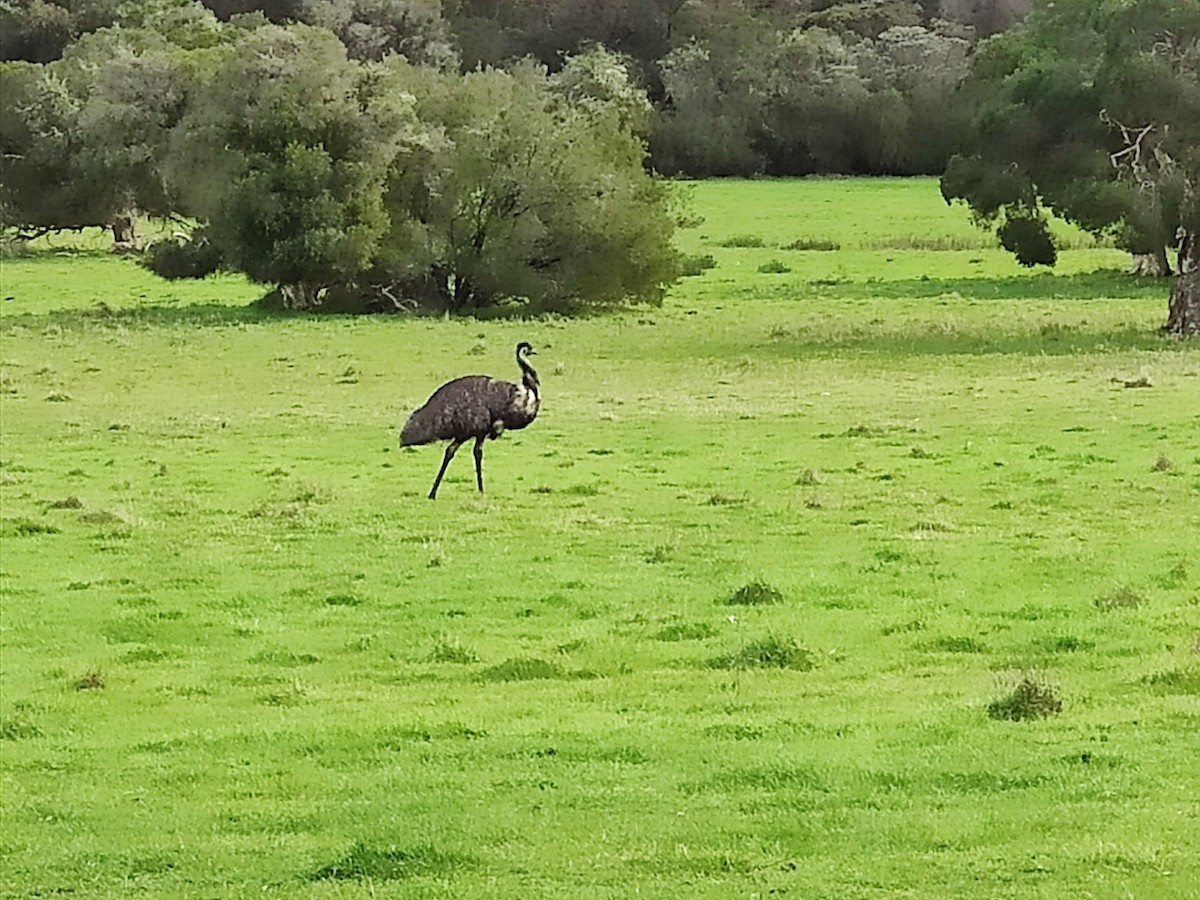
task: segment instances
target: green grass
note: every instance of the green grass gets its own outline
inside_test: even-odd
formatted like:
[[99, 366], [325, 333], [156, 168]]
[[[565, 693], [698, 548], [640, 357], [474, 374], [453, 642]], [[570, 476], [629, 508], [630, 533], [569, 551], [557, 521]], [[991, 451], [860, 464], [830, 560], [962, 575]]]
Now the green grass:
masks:
[[[233, 277], [166, 285], [124, 260], [60, 247], [4, 263], [0, 310], [0, 762], [0, 896], [114, 897], [736, 897], [1186, 897], [1199, 880], [1200, 643], [1200, 345], [1161, 337], [1168, 286], [1122, 275], [1123, 255], [1066, 231], [1060, 271], [1022, 271], [939, 199], [933, 181], [701, 182], [693, 190], [703, 224], [680, 235], [684, 252], [717, 262], [673, 291], [663, 307], [577, 320], [501, 321], [272, 315], [247, 305], [260, 291]], [[458, 454], [434, 504], [425, 500], [441, 451], [397, 449], [397, 426], [445, 378], [474, 371], [513, 376], [512, 346], [534, 342], [546, 397], [539, 421], [486, 447], [487, 497], [476, 495], [470, 454]], [[759, 273], [774, 258], [791, 271]]]

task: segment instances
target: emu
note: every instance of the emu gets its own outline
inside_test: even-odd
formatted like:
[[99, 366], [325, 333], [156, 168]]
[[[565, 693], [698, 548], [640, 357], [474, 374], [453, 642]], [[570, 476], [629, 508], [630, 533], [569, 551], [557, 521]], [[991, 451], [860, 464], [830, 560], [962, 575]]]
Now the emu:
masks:
[[482, 457], [484, 439], [497, 439], [504, 431], [524, 428], [536, 418], [540, 405], [540, 384], [537, 374], [526, 358], [535, 352], [530, 344], [523, 341], [516, 345], [516, 361], [522, 372], [520, 385], [481, 375], [463, 376], [440, 386], [424, 405], [410, 415], [400, 434], [400, 447], [419, 445], [442, 440], [449, 440], [441, 466], [428, 497], [433, 500], [448, 466], [459, 447], [469, 439], [475, 438], [474, 453], [478, 490], [483, 493]]

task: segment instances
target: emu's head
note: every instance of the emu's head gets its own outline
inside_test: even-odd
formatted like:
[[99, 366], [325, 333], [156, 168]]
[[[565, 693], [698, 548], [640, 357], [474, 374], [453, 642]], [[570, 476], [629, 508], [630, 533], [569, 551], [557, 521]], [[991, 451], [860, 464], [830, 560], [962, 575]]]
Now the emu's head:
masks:
[[522, 341], [516, 346], [516, 353], [518, 358], [527, 357], [531, 355], [536, 355], [536, 352], [528, 342]]

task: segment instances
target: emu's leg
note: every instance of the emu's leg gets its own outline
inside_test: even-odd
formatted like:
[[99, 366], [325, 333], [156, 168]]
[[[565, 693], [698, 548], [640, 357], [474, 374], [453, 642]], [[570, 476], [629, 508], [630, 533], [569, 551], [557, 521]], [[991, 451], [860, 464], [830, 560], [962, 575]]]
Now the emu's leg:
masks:
[[442, 464], [428, 497], [431, 500], [436, 499], [437, 491], [446, 470], [450, 462], [462, 442], [456, 439], [447, 446]]
[[486, 436], [481, 436], [476, 439], [474, 450], [474, 454], [477, 476], [477, 483], [479, 492], [483, 492], [482, 460], [483, 456], [483, 444]]

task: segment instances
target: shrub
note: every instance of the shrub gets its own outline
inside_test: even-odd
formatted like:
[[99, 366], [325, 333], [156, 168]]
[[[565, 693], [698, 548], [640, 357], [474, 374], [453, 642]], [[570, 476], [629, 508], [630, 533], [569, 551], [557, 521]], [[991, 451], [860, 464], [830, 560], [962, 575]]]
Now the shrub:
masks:
[[147, 248], [140, 261], [142, 266], [160, 277], [168, 279], [202, 278], [220, 269], [221, 257], [219, 250], [204, 237], [194, 237], [188, 240], [169, 239], [155, 242]]

